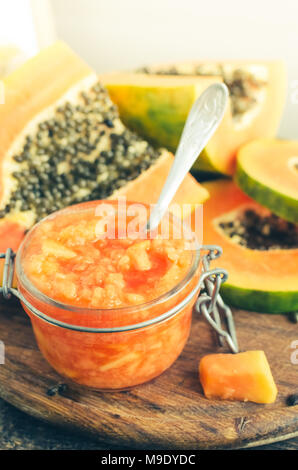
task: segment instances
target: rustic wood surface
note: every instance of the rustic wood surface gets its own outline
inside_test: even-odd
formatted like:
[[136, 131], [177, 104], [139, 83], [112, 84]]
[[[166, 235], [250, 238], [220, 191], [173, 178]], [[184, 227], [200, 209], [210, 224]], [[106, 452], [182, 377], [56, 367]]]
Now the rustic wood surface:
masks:
[[[113, 443], [100, 443], [93, 438], [81, 433], [76, 433], [56, 426], [32, 417], [23, 412], [1, 399], [0, 400], [0, 451], [3, 450], [96, 450], [100, 451], [107, 450], [111, 451], [118, 450], [126, 450], [133, 451], [134, 447], [126, 447], [122, 444], [120, 447]], [[298, 437], [296, 438], [256, 447], [245, 449], [243, 450], [298, 450]]]
[[241, 311], [234, 312], [241, 349], [265, 349], [279, 390], [278, 398], [275, 404], [266, 406], [249, 403], [211, 401], [204, 398], [197, 376], [198, 361], [204, 354], [216, 351], [213, 334], [201, 318], [194, 316], [191, 336], [181, 356], [171, 368], [152, 382], [124, 392], [103, 393], [86, 390], [81, 387], [68, 383], [66, 388], [52, 396], [48, 396], [47, 391], [52, 387], [65, 381], [55, 373], [43, 358], [37, 349], [29, 320], [15, 300], [0, 303], [0, 338], [5, 344], [5, 364], [0, 365], [0, 397], [28, 414], [69, 431], [77, 431], [95, 440], [103, 448], [126, 448], [165, 449], [236, 448], [266, 444], [298, 436], [298, 406], [287, 406], [287, 396], [298, 392], [297, 374], [298, 366], [291, 362], [292, 342], [298, 339], [298, 327], [282, 315], [263, 315]]

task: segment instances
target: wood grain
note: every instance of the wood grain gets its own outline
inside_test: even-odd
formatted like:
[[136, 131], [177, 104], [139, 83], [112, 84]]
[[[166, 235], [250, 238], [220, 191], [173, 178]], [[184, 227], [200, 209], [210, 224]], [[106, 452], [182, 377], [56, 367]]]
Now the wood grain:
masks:
[[234, 312], [241, 350], [264, 349], [270, 363], [279, 391], [277, 402], [271, 405], [206, 400], [197, 377], [198, 360], [206, 353], [220, 351], [215, 345], [213, 334], [201, 317], [194, 316], [190, 338], [181, 356], [171, 368], [152, 382], [124, 392], [95, 392], [67, 382], [67, 388], [52, 396], [47, 395], [48, 390], [59, 383], [66, 383], [45, 361], [37, 348], [29, 320], [16, 300], [0, 303], [0, 338], [5, 344], [5, 364], [0, 365], [0, 396], [28, 414], [60, 426], [91, 435], [101, 442], [133, 448], [164, 449], [237, 448], [278, 441], [298, 435], [298, 406], [287, 407], [287, 396], [298, 392], [298, 365], [291, 364], [291, 343], [298, 338], [298, 327], [282, 315], [264, 315], [241, 311]]

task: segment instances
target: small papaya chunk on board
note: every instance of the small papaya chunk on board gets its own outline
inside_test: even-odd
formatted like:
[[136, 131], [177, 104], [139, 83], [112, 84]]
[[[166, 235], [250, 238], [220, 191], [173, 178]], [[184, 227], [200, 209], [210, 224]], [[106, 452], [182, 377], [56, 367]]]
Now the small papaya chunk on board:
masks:
[[273, 403], [277, 395], [277, 388], [272, 375], [271, 370], [264, 351], [259, 350], [255, 351], [248, 351], [235, 354], [212, 354], [204, 356], [201, 360], [199, 366], [199, 377], [206, 397], [232, 400], [249, 401], [266, 404]]

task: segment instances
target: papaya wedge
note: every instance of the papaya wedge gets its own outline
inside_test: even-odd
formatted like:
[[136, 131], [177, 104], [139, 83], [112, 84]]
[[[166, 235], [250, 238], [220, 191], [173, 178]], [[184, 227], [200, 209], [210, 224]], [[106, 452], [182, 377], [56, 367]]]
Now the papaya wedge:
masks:
[[[224, 300], [235, 307], [261, 312], [276, 313], [285, 313], [298, 310], [298, 234], [296, 225], [284, 226], [285, 222], [277, 219], [278, 227], [282, 225], [282, 232], [279, 237], [280, 245], [270, 239], [275, 233], [271, 235], [268, 226], [268, 222], [262, 226], [265, 235], [256, 233], [257, 225], [262, 223], [262, 219], [271, 220], [272, 216], [261, 206], [240, 190], [233, 181], [226, 180], [220, 180], [203, 184], [210, 193], [210, 198], [204, 205], [204, 223], [203, 238], [205, 244], [217, 244], [223, 248], [223, 255], [212, 263], [216, 266], [226, 269], [229, 275], [228, 279], [223, 285], [221, 289]], [[248, 229], [248, 221], [244, 227], [240, 225], [240, 221], [244, 214], [252, 218], [250, 230], [254, 230], [251, 238], [245, 238], [245, 233]], [[292, 233], [291, 239], [288, 241], [288, 233]]]

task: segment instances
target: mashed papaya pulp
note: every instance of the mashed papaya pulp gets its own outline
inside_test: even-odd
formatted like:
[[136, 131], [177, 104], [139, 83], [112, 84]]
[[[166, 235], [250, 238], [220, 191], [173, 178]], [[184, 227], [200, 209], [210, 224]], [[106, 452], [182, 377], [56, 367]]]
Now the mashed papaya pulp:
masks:
[[[170, 225], [168, 240], [157, 236], [150, 239], [129, 237], [119, 238], [117, 232], [118, 222], [116, 213], [115, 238], [102, 238], [98, 232], [99, 217], [95, 213], [95, 202], [78, 205], [52, 215], [33, 228], [25, 240], [21, 255], [21, 275], [18, 275], [19, 289], [34, 307], [54, 318], [71, 324], [99, 328], [133, 325], [159, 316], [177, 305], [192, 291], [198, 280], [198, 268], [189, 276], [194, 260], [194, 252], [185, 248], [185, 240], [173, 238], [173, 225]], [[194, 297], [179, 313], [162, 322], [142, 328], [123, 332], [101, 333], [80, 332], [58, 327], [38, 318], [24, 306], [31, 319], [36, 338], [41, 351], [53, 367], [62, 374], [82, 384], [100, 389], [122, 389], [152, 379], [169, 367], [181, 352], [188, 337]], [[130, 224], [131, 218], [126, 216], [126, 223]]]

